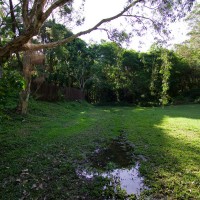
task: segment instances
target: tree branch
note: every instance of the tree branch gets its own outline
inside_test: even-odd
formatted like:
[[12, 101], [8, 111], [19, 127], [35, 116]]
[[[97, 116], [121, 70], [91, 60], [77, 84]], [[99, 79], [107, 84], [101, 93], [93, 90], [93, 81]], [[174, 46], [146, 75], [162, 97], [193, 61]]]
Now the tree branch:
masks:
[[106, 32], [108, 39], [112, 40], [111, 39], [109, 32], [106, 28], [98, 28], [95, 30], [98, 30]]
[[136, 15], [122, 15], [125, 17], [134, 17], [138, 19], [142, 18], [148, 20], [152, 22], [152, 24], [156, 24], [155, 21], [150, 18], [142, 16]]
[[[28, 26], [24, 26], [27, 28], [23, 34], [17, 37], [3, 47], [0, 47], [0, 61], [5, 57], [9, 57], [11, 53], [16, 52], [29, 50], [33, 50], [33, 51], [42, 49], [47, 48], [53, 48], [60, 45], [70, 42], [76, 38], [89, 33], [93, 31], [98, 29], [101, 25], [111, 21], [120, 17], [130, 9], [138, 3], [143, 1], [145, 0], [136, 0], [123, 9], [123, 11], [112, 17], [107, 18], [102, 20], [93, 27], [84, 31], [82, 31], [67, 38], [59, 41], [45, 44], [31, 44], [27, 42], [35, 35], [39, 32], [39, 28], [40, 28], [42, 24], [51, 13], [52, 11], [58, 7], [63, 5], [66, 3], [72, 1], [70, 0], [59, 0], [52, 4], [49, 8], [43, 15], [41, 20], [37, 20], [37, 24], [28, 24]], [[22, 4], [23, 16], [25, 23], [28, 23], [26, 14], [28, 14], [28, 4], [29, 0], [24, 0]]]
[[29, 0], [22, 0], [22, 16], [24, 23], [25, 27], [24, 25], [25, 28], [29, 23], [28, 10], [28, 8]]
[[30, 13], [30, 18], [32, 19], [34, 16], [37, 9], [37, 6], [40, 1], [39, 0], [35, 0]]
[[15, 35], [14, 37], [16, 37], [16, 29], [17, 25], [14, 13], [13, 3], [12, 0], [9, 0], [10, 8], [11, 17], [12, 21], [12, 30]]
[[50, 15], [53, 11], [54, 10], [59, 7], [64, 5], [64, 4], [68, 2], [72, 2], [72, 0], [59, 0], [57, 1], [49, 7], [47, 11], [44, 13], [43, 17], [43, 21], [45, 21]]
[[67, 38], [59, 41], [45, 44], [27, 44], [23, 45], [23, 46], [20, 50], [24, 51], [25, 50], [39, 50], [45, 48], [52, 48], [70, 42], [76, 38], [89, 33], [93, 31], [98, 29], [101, 25], [114, 20], [118, 18], [125, 15], [122, 15], [126, 12], [136, 4], [144, 0], [136, 0], [128, 6], [122, 11], [116, 15], [112, 17], [106, 18], [102, 20], [93, 27], [84, 31], [82, 31]]

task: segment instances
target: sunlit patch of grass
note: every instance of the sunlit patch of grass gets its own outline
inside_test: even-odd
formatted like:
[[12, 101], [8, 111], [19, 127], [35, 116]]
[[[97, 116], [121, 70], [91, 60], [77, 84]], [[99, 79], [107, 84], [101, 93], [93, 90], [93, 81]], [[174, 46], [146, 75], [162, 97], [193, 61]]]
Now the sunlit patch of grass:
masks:
[[138, 153], [142, 153], [149, 158], [149, 162], [142, 165], [143, 173], [153, 182], [149, 182], [152, 188], [159, 198], [163, 198], [166, 197], [174, 199], [186, 199], [191, 198], [196, 199], [200, 198], [199, 190], [200, 188], [200, 184], [198, 180], [200, 180], [200, 112], [199, 114], [200, 106], [198, 105], [186, 106], [168, 107], [163, 109], [159, 108], [154, 108], [146, 109], [140, 113], [138, 110], [134, 110], [134, 116], [129, 115], [128, 124], [129, 130], [131, 130], [130, 136], [131, 140], [136, 142], [139, 150]]
[[155, 125], [156, 128], [160, 128], [161, 129], [168, 135], [176, 139], [186, 143], [195, 145], [195, 143], [198, 143], [199, 145], [200, 135], [200, 127], [199, 129], [200, 120], [196, 119], [185, 118], [179, 117], [175, 117], [165, 116], [162, 121], [159, 125]]
[[102, 111], [110, 113], [110, 110], [104, 110]]

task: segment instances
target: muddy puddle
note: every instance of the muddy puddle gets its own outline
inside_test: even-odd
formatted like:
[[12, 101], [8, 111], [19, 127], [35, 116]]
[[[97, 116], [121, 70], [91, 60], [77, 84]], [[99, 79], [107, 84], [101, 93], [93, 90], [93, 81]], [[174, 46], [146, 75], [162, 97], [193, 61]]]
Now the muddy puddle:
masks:
[[126, 191], [127, 195], [133, 195], [139, 196], [141, 192], [148, 189], [144, 183], [144, 178], [140, 175], [139, 171], [140, 165], [139, 160], [134, 154], [134, 145], [126, 139], [126, 136], [123, 132], [120, 136], [114, 139], [108, 144], [105, 147], [96, 149], [90, 158], [88, 158], [91, 164], [90, 170], [86, 169], [81, 169], [81, 168], [76, 171], [80, 178], [93, 179], [96, 177], [110, 178], [110, 184], [113, 188], [117, 188], [119, 185], [121, 189]]

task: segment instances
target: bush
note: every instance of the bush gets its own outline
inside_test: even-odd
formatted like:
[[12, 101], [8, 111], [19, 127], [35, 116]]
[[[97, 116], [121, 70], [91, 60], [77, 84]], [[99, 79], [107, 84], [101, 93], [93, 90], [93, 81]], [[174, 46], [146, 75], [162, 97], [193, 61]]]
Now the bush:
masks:
[[4, 117], [6, 116], [6, 112], [9, 110], [16, 108], [18, 101], [19, 93], [23, 88], [25, 85], [25, 84], [24, 80], [20, 74], [17, 70], [12, 70], [7, 68], [3, 70], [3, 75], [0, 79], [0, 120]]
[[177, 105], [179, 105], [189, 103], [189, 98], [181, 95], [178, 96], [172, 99], [172, 104]]
[[190, 97], [192, 101], [193, 100], [194, 101], [195, 100], [199, 98], [200, 98], [200, 88], [194, 88], [196, 89], [191, 89], [186, 95]]

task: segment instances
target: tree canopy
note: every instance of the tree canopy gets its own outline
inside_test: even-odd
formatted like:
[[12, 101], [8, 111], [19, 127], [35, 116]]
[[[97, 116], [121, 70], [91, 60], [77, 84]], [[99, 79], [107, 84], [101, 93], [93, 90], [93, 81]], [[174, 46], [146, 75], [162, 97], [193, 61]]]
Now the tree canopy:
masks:
[[[157, 1], [153, 0], [128, 0], [124, 3], [124, 7], [121, 12], [111, 17], [102, 20], [93, 27], [62, 39], [52, 42], [36, 44], [29, 43], [30, 39], [34, 36], [38, 35], [44, 22], [56, 11], [60, 11], [59, 14], [63, 16], [69, 25], [70, 21], [76, 21], [76, 25], [80, 24], [84, 17], [80, 15], [78, 19], [74, 17], [74, 13], [77, 13], [77, 9], [74, 5], [75, 1], [69, 0], [58, 0], [54, 1], [40, 0], [19, 0], [15, 1], [11, 0], [1, 0], [0, 3], [1, 7], [0, 14], [0, 23], [1, 33], [0, 50], [0, 58], [7, 57], [11, 54], [19, 51], [30, 50], [36, 50], [44, 48], [52, 48], [71, 41], [76, 38], [82, 35], [87, 34], [94, 30], [101, 28], [106, 29], [104, 25], [107, 23], [120, 17], [125, 17], [128, 21], [129, 24], [133, 26], [133, 31], [139, 33], [143, 30], [147, 30], [150, 26], [152, 27], [161, 34], [167, 32], [166, 27], [169, 21], [173, 21], [184, 16], [191, 8], [195, 0], [177, 0], [173, 1], [169, 0], [161, 0]], [[113, 36], [116, 36], [116, 27], [113, 33]], [[82, 5], [84, 7], [84, 0]]]

